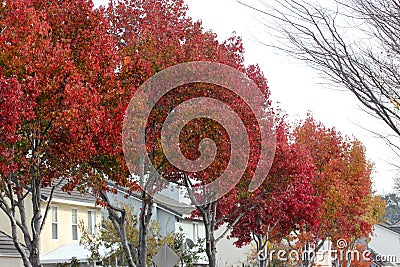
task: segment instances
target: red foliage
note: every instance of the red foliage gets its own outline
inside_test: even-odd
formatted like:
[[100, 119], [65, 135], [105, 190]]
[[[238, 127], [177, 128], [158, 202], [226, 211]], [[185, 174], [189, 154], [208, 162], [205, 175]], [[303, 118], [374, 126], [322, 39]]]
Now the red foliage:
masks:
[[296, 144], [297, 143], [310, 151], [315, 168], [316, 174], [316, 178], [314, 184], [315, 190], [317, 195], [323, 198], [323, 202], [321, 206], [317, 211], [317, 217], [319, 224], [309, 232], [311, 239], [323, 240], [327, 237], [330, 237], [334, 243], [339, 239], [345, 239], [350, 241], [367, 236], [372, 232], [372, 226], [380, 219], [379, 207], [382, 203], [377, 202], [373, 195], [371, 187], [371, 176], [372, 164], [366, 159], [364, 148], [359, 141], [343, 137], [341, 134], [334, 129], [328, 129], [309, 116], [295, 131]]
[[[2, 4], [0, 21], [1, 31], [0, 41], [1, 45], [0, 62], [1, 92], [1, 146], [2, 154], [0, 171], [1, 177], [7, 177], [11, 170], [17, 179], [29, 181], [31, 175], [37, 175], [34, 170], [40, 170], [39, 176], [43, 186], [51, 184], [52, 179], [65, 175], [70, 176], [73, 169], [90, 159], [91, 155], [97, 149], [99, 125], [104, 119], [104, 109], [100, 105], [112, 88], [108, 85], [113, 80], [116, 63], [116, 47], [107, 31], [107, 23], [101, 10], [94, 10], [90, 1], [56, 1], [50, 2], [23, 0], [17, 1], [7, 1]], [[12, 171], [7, 165], [13, 161]]]
[[[176, 64], [195, 60], [220, 62], [233, 67], [249, 75], [257, 84], [265, 96], [269, 97], [269, 91], [265, 79], [258, 66], [250, 66], [247, 70], [243, 63], [243, 46], [239, 37], [233, 36], [222, 43], [218, 42], [214, 33], [204, 31], [200, 22], [194, 22], [186, 14], [187, 8], [182, 0], [178, 1], [137, 1], [114, 1], [107, 10], [107, 18], [111, 26], [110, 31], [117, 45], [119, 56], [119, 66], [117, 74], [117, 81], [111, 94], [103, 101], [105, 113], [105, 119], [101, 120], [99, 138], [103, 143], [97, 146], [97, 151], [90, 161], [90, 165], [105, 174], [118, 185], [129, 187], [133, 190], [138, 190], [137, 184], [128, 178], [129, 174], [122, 151], [121, 136], [124, 115], [129, 102], [136, 89], [148, 79], [159, 71]], [[142, 123], [147, 126], [146, 131], [147, 152], [151, 157], [153, 165], [157, 167], [163, 161], [163, 167], [161, 172], [167, 176], [175, 170], [172, 165], [164, 162], [165, 158], [160, 142], [162, 124], [172, 108], [186, 100], [201, 96], [206, 96], [218, 99], [224, 102], [231, 101], [232, 96], [228, 91], [220, 90], [207, 90], [204, 85], [199, 84], [176, 88], [158, 102], [147, 120]], [[187, 125], [184, 130], [198, 133], [207, 128], [211, 131], [194, 136], [182, 134], [182, 152], [189, 157], [195, 157], [198, 149], [198, 140], [206, 136], [217, 142], [220, 132], [218, 126], [206, 120], [198, 120]], [[224, 162], [217, 159], [210, 171], [197, 174], [198, 178], [204, 182], [210, 181], [219, 172], [224, 170]], [[242, 110], [236, 102], [231, 106], [245, 117], [246, 110]], [[102, 190], [103, 183], [88, 181], [95, 188]], [[226, 151], [226, 146], [221, 142], [220, 151]], [[218, 158], [223, 159], [225, 154], [220, 153]], [[177, 179], [170, 176], [169, 179]]]
[[[267, 178], [259, 189], [252, 194], [248, 194], [242, 198], [239, 197], [238, 205], [249, 205], [251, 202], [250, 208], [233, 228], [230, 237], [236, 238], [235, 244], [240, 247], [248, 244], [253, 240], [254, 236], [259, 235], [264, 238], [271, 241], [278, 240], [286, 236], [292, 231], [303, 229], [307, 225], [315, 225], [317, 216], [316, 212], [317, 208], [320, 203], [320, 198], [316, 197], [314, 193], [314, 188], [312, 184], [314, 179], [314, 169], [311, 158], [308, 151], [289, 140], [289, 135], [287, 127], [282, 122], [277, 129], [277, 146], [274, 160]], [[226, 221], [233, 224], [235, 217], [233, 217]]]

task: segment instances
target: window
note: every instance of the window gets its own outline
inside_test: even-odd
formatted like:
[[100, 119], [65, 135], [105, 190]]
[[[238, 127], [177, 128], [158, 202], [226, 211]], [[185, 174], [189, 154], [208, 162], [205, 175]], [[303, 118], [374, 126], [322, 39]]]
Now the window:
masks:
[[89, 209], [88, 214], [88, 234], [92, 235], [95, 234], [96, 234], [96, 212], [94, 211], [90, 211]]
[[76, 208], [72, 208], [71, 212], [72, 216], [72, 240], [78, 240], [78, 229], [77, 220], [78, 222], [77, 217], [77, 210]]
[[52, 218], [52, 239], [58, 239], [58, 221], [57, 208], [58, 207], [54, 206], [51, 208]]
[[193, 223], [193, 241], [196, 242], [197, 242], [198, 236], [198, 225], [197, 223]]

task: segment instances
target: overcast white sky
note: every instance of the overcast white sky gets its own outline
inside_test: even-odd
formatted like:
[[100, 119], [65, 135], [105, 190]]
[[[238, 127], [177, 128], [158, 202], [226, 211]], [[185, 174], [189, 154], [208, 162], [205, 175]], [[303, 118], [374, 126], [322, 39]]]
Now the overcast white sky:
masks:
[[[384, 142], [361, 127], [382, 132], [389, 132], [390, 128], [360, 110], [357, 99], [350, 92], [334, 90], [322, 85], [317, 73], [298, 62], [283, 54], [261, 44], [257, 40], [268, 41], [269, 36], [262, 24], [256, 20], [253, 13], [233, 0], [184, 0], [189, 8], [188, 14], [195, 20], [202, 20], [205, 29], [210, 29], [218, 35], [219, 40], [223, 40], [229, 37], [235, 31], [237, 35], [242, 36], [245, 50], [245, 59], [247, 64], [258, 63], [268, 80], [273, 100], [279, 102], [281, 107], [289, 114], [289, 120], [304, 119], [308, 111], [312, 112], [315, 118], [323, 122], [326, 126], [335, 127], [344, 134], [352, 135], [362, 141], [366, 148], [368, 158], [375, 163], [375, 171], [373, 175], [374, 187], [378, 193], [390, 192], [392, 187], [392, 179], [395, 174], [394, 167], [387, 163], [396, 159]], [[103, 0], [94, 0], [96, 5], [107, 2]]]

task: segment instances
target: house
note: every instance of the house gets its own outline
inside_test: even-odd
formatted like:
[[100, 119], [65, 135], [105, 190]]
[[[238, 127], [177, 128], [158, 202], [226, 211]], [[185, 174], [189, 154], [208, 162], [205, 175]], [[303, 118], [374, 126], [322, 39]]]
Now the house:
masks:
[[8, 235], [2, 231], [0, 231], [0, 266], [13, 266], [18, 267], [23, 266], [21, 258], [19, 253], [15, 247], [12, 238]]
[[368, 245], [368, 249], [372, 251], [373, 255], [373, 266], [400, 266], [400, 225], [392, 225], [388, 223], [384, 222], [385, 223], [380, 223], [374, 226], [374, 231], [370, 241]]
[[[86, 226], [89, 233], [96, 233], [96, 224], [101, 221], [101, 209], [95, 205], [96, 199], [92, 196], [88, 194], [83, 195], [76, 191], [69, 194], [57, 188], [54, 192], [49, 211], [40, 239], [40, 243], [41, 263], [45, 266], [53, 266], [57, 263], [69, 262], [73, 256], [81, 262], [81, 266], [88, 265], [87, 257], [90, 253], [78, 245], [81, 234], [78, 225], [81, 222]], [[4, 213], [0, 211], [0, 228], [0, 267], [18, 266], [22, 266], [22, 260], [15, 248], [13, 250], [10, 245], [14, 246], [11, 239], [11, 229], [10, 224]], [[42, 188], [41, 205], [42, 213], [45, 210], [50, 193], [50, 188]], [[26, 199], [27, 203], [26, 208], [31, 207], [29, 194]], [[32, 211], [27, 210], [27, 217], [32, 216]], [[18, 239], [23, 243], [22, 233]], [[7, 262], [13, 262], [12, 266]]]
[[[195, 242], [199, 238], [205, 239], [205, 228], [202, 220], [196, 219], [191, 219], [191, 213], [195, 208], [187, 204], [187, 201], [178, 188], [169, 186], [171, 187], [165, 189], [154, 195], [154, 200], [152, 220], [157, 221], [161, 229], [161, 235], [165, 235], [172, 232], [178, 232], [181, 228], [185, 236]], [[251, 251], [251, 245], [239, 248], [233, 245], [234, 240], [228, 239], [226, 237], [217, 242], [217, 267], [240, 267], [247, 262], [248, 253]], [[139, 194], [130, 193], [128, 198], [125, 198], [126, 192], [123, 188], [116, 186], [117, 191], [117, 195], [109, 195], [109, 198], [120, 203], [128, 203], [132, 205], [137, 212], [141, 206], [141, 200]], [[198, 266], [207, 266], [208, 260], [204, 252], [198, 262]], [[215, 232], [218, 237], [226, 228], [224, 225]], [[103, 216], [107, 216], [106, 210], [103, 210]]]
[[[160, 234], [165, 237], [167, 234], [182, 231], [185, 235], [188, 238], [195, 242], [200, 238], [205, 238], [205, 231], [204, 226], [201, 220], [194, 219], [190, 219], [190, 215], [194, 208], [186, 204], [179, 201], [178, 191], [172, 190], [163, 190], [163, 191], [154, 195], [154, 201], [151, 220], [157, 222], [160, 227]], [[108, 198], [115, 204], [123, 204], [132, 206], [135, 212], [139, 211], [141, 207], [141, 198], [139, 193], [131, 192], [129, 193], [129, 197], [125, 197], [128, 193], [121, 187], [109, 184], [117, 189], [117, 194], [109, 193]], [[207, 264], [205, 252], [198, 262], [198, 266], [203, 266]], [[102, 217], [107, 218], [107, 213], [106, 209], [102, 209]]]
[[[252, 244], [239, 248], [233, 245], [234, 239], [228, 239], [226, 236], [217, 243], [216, 248], [217, 252], [216, 257], [217, 267], [236, 267], [247, 266], [246, 264], [248, 261], [248, 257], [251, 252], [252, 248]], [[222, 225], [215, 233], [215, 236], [220, 236], [226, 229], [226, 225]]]
[[[51, 267], [59, 263], [70, 262], [74, 256], [83, 266], [95, 266], [87, 261], [91, 252], [79, 245], [81, 234], [79, 227], [80, 221], [84, 224], [88, 232], [95, 234], [97, 230], [95, 226], [99, 224], [106, 214], [106, 210], [95, 205], [96, 198], [88, 194], [83, 195], [76, 191], [69, 194], [57, 188], [54, 192], [46, 222], [40, 240], [41, 263], [46, 267]], [[168, 188], [155, 195], [155, 202], [153, 206], [153, 220], [157, 221], [160, 226], [161, 236], [182, 230], [186, 237], [194, 241], [200, 238], [205, 239], [205, 227], [201, 220], [190, 218], [190, 214], [195, 209], [183, 200], [179, 190], [172, 188]], [[21, 258], [14, 245], [11, 238], [11, 228], [7, 219], [1, 219], [0, 224], [0, 267], [23, 266]], [[247, 252], [250, 251], [250, 246], [238, 249], [233, 245], [233, 241], [224, 238], [217, 245], [217, 266], [223, 267], [230, 266], [240, 266], [247, 261]], [[123, 188], [117, 187], [117, 194], [109, 197], [115, 201], [131, 203], [137, 212], [140, 208], [141, 202], [139, 194], [130, 194], [128, 198], [124, 198], [126, 194]], [[50, 188], [43, 188], [41, 207], [44, 212], [50, 193]], [[208, 262], [204, 252], [196, 266], [206, 266]], [[26, 201], [29, 208], [30, 197], [28, 194]], [[0, 218], [5, 218], [5, 214], [0, 211]], [[28, 217], [33, 213], [27, 210]], [[22, 233], [18, 239], [22, 242]], [[217, 234], [225, 229], [222, 227]]]

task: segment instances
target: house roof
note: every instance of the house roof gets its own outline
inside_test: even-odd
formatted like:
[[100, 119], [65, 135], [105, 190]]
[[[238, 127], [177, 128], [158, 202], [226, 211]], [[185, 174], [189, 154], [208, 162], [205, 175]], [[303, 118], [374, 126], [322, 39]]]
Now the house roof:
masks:
[[[41, 256], [40, 259], [42, 264], [57, 263], [61, 263], [70, 262], [73, 257], [74, 257], [81, 262], [88, 262], [88, 258], [90, 257], [91, 253], [89, 250], [84, 247], [79, 245], [79, 243], [72, 243], [70, 244], [66, 244], [59, 247], [46, 254]], [[99, 252], [101, 256], [102, 255], [105, 255], [106, 251], [104, 248], [101, 248]]]
[[155, 202], [160, 206], [165, 208], [166, 209], [173, 211], [177, 213], [181, 216], [188, 215], [190, 215], [193, 210], [195, 210], [195, 208], [194, 207], [178, 201], [158, 193], [157, 192], [154, 196]]
[[395, 232], [399, 234], [400, 234], [400, 226], [393, 226], [388, 229], [390, 229]]
[[[185, 216], [189, 216], [191, 213], [195, 208], [192, 206], [179, 202], [179, 201], [166, 196], [159, 193], [155, 193], [154, 196], [154, 203], [155, 203], [159, 206], [181, 217]], [[141, 199], [139, 192], [129, 192], [124, 188], [114, 184], [110, 183], [108, 184], [111, 186], [113, 186], [119, 190], [127, 194], [132, 197], [134, 197], [138, 199]]]
[[0, 231], [0, 256], [18, 256], [20, 255], [13, 242], [12, 238], [6, 234], [4, 232]]
[[382, 222], [382, 223], [377, 224], [382, 227], [392, 231], [398, 234], [400, 234], [400, 226], [396, 224], [397, 225], [393, 225], [386, 222]]
[[[85, 203], [93, 205], [96, 203], [96, 198], [93, 196], [87, 193], [84, 194], [79, 192], [76, 190], [74, 190], [70, 193], [66, 192], [61, 189], [68, 181], [67, 179], [64, 179], [56, 188], [54, 191], [52, 201], [55, 202], [58, 200], [78, 202]], [[47, 201], [51, 193], [51, 191], [52, 187], [45, 187], [41, 189], [42, 196], [41, 196], [44, 201]], [[59, 180], [57, 180], [53, 183], [57, 184]]]

